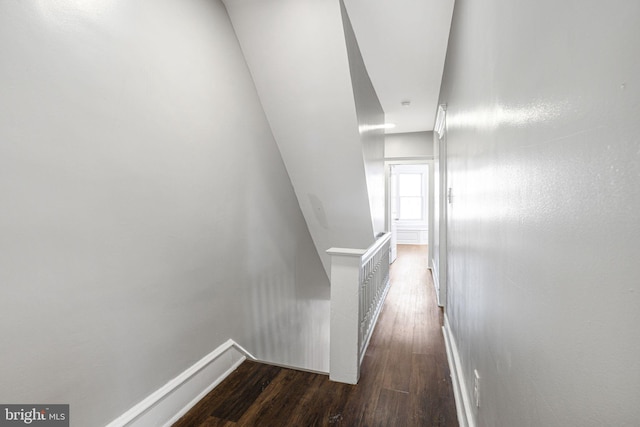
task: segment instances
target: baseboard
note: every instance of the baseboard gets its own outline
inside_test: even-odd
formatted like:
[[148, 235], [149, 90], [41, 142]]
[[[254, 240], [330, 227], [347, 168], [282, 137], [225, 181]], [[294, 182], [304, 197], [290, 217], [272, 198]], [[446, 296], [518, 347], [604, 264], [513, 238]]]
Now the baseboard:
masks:
[[256, 362], [281, 368], [309, 373], [328, 376], [330, 372], [326, 371], [323, 371], [300, 367], [286, 364], [278, 363], [266, 360], [258, 359], [252, 359]]
[[246, 358], [255, 359], [252, 355], [234, 341], [230, 339], [143, 400], [106, 426], [107, 427], [145, 427], [170, 426], [182, 416], [240, 365]]
[[396, 231], [397, 244], [424, 245], [428, 245], [428, 229], [419, 227], [417, 228], [398, 228]]
[[452, 382], [457, 413], [460, 427], [476, 427], [472, 404], [469, 399], [469, 395], [467, 391], [466, 382], [460, 360], [458, 349], [450, 327], [447, 315], [445, 314], [445, 325], [442, 327], [444, 336], [448, 362], [451, 374]]

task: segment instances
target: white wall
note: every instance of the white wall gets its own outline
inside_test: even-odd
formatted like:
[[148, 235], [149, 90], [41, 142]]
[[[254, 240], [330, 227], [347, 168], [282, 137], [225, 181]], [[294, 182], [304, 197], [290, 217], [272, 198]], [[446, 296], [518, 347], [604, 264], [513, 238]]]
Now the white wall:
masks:
[[359, 49], [357, 40], [343, 2], [341, 1], [341, 8], [346, 46], [348, 55], [351, 80], [362, 147], [372, 221], [375, 235], [383, 234], [386, 228], [385, 201], [385, 182], [384, 159], [385, 140], [384, 129], [385, 116], [369, 76]]
[[222, 3], [208, 0], [62, 1], [0, 1], [0, 207], [0, 376], [0, 401], [6, 403], [70, 403], [73, 426], [103, 426], [231, 337], [261, 359], [313, 369], [328, 370], [328, 282], [314, 247], [234, 33]]
[[417, 132], [405, 133], [385, 134], [385, 141], [384, 155], [386, 160], [395, 159], [405, 159], [424, 158], [431, 159], [433, 156], [433, 143], [432, 145], [433, 132]]
[[253, 77], [260, 99], [289, 174], [312, 237], [328, 274], [330, 263], [326, 250], [332, 247], [367, 248], [375, 241], [363, 153], [339, 1], [322, 0], [224, 0]]
[[518, 2], [457, 0], [440, 101], [448, 104], [447, 160], [449, 184], [452, 188], [448, 298], [446, 310], [460, 353], [468, 390], [472, 390], [473, 368], [480, 374], [480, 408], [474, 411], [478, 426], [636, 426], [640, 417], [640, 341], [637, 334], [640, 323], [640, 221], [640, 54], [640, 3], [622, 0], [570, 2], [544, 1]]

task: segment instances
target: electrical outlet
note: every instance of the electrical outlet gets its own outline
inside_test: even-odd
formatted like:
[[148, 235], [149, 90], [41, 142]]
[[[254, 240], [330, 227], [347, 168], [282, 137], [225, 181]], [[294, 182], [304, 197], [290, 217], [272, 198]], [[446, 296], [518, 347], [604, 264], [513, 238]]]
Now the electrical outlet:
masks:
[[480, 406], [480, 379], [479, 374], [477, 370], [474, 370], [474, 384], [473, 395], [475, 403], [475, 405], [478, 409]]

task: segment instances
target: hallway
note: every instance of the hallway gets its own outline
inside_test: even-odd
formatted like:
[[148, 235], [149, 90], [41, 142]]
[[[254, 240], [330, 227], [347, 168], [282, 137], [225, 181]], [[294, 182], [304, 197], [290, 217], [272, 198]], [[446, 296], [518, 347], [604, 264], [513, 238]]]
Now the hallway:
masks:
[[276, 367], [247, 361], [174, 425], [179, 427], [196, 426], [310, 426], [331, 425], [354, 426], [457, 426], [456, 412], [441, 328], [441, 310], [437, 307], [431, 275], [427, 269], [427, 246], [398, 245], [398, 259], [391, 267], [391, 287], [363, 362], [360, 382], [356, 386], [330, 382], [328, 376]]

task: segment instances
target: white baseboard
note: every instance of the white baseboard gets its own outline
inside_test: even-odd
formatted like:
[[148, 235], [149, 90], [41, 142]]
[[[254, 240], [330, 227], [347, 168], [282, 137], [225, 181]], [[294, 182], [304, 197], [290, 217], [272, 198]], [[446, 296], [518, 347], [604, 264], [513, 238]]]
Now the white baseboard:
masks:
[[203, 358], [110, 423], [105, 427], [147, 427], [170, 426], [175, 422], [238, 367], [246, 358], [255, 359], [252, 355], [230, 338], [229, 340]]
[[447, 315], [445, 313], [445, 325], [442, 327], [444, 336], [448, 361], [451, 374], [452, 381], [459, 425], [462, 427], [475, 427], [476, 425], [472, 405], [467, 389], [463, 370], [461, 364], [458, 349], [450, 327]]
[[418, 228], [402, 228], [398, 227], [396, 231], [397, 240], [397, 244], [425, 245], [428, 244], [428, 229], [420, 227]]

